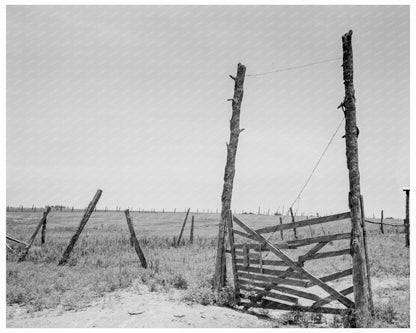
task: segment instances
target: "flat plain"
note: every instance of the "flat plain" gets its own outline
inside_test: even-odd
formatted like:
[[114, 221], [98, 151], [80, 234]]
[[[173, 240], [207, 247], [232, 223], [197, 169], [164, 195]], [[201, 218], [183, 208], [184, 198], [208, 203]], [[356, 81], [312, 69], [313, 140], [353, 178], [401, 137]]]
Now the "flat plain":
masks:
[[[134, 227], [148, 264], [148, 269], [143, 269], [136, 254], [130, 244], [130, 236], [123, 211], [94, 212], [76, 244], [67, 264], [61, 267], [57, 264], [82, 218], [83, 211], [53, 211], [48, 215], [45, 244], [41, 244], [39, 233], [25, 261], [17, 263], [18, 253], [23, 247], [13, 243], [9, 243], [17, 253], [7, 251], [6, 264], [7, 288], [7, 326], [42, 325], [24, 321], [22, 315], [33, 317], [47, 317], [48, 311], [56, 311], [61, 315], [83, 312], [113, 293], [142, 290], [144, 285], [151, 295], [168, 295], [175, 293], [175, 299], [181, 304], [195, 304], [209, 306], [233, 307], [231, 269], [227, 270], [229, 284], [220, 295], [212, 292], [212, 279], [214, 271], [219, 214], [190, 213], [180, 246], [173, 245], [180, 232], [185, 216], [185, 212], [147, 213], [131, 212]], [[410, 327], [409, 249], [404, 246], [403, 220], [386, 219], [386, 223], [399, 225], [398, 227], [384, 226], [385, 233], [381, 235], [379, 225], [367, 223], [368, 244], [377, 327]], [[42, 211], [27, 212], [7, 212], [7, 235], [27, 242], [42, 217]], [[307, 314], [296, 314], [280, 312], [276, 314], [265, 310], [257, 314], [269, 319], [271, 327], [297, 326], [310, 328], [315, 320]], [[345, 258], [315, 260], [305, 267], [312, 273], [320, 276], [351, 266], [351, 259]], [[324, 233], [350, 232], [349, 219], [303, 229], [297, 233], [300, 238], [312, 235], [318, 236]], [[248, 214], [237, 214], [236, 216], [254, 229], [279, 224], [279, 218], [275, 216]], [[318, 324], [327, 327], [342, 327], [342, 319], [331, 315]], [[190, 222], [193, 215], [195, 220], [194, 243], [190, 244]], [[334, 250], [347, 247], [349, 240], [331, 244]], [[246, 327], [264, 327], [264, 323], [246, 321]], [[293, 239], [293, 230], [285, 230], [284, 240]], [[194, 327], [209, 327], [210, 323], [195, 323]], [[271, 240], [280, 240], [280, 233], [274, 233]], [[350, 275], [343, 282], [352, 285]], [[283, 223], [290, 223], [290, 217], [284, 217]], [[227, 324], [237, 327], [239, 322]], [[306, 217], [295, 217], [300, 220]], [[216, 327], [213, 320], [211, 326]]]

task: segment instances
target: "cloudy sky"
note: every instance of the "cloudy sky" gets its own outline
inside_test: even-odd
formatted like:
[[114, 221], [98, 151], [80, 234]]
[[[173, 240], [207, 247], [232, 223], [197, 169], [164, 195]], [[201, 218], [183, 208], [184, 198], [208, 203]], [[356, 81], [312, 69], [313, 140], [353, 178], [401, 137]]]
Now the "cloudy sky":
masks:
[[[386, 216], [404, 217], [404, 195], [401, 188], [409, 185], [409, 8], [405, 6], [39, 6], [7, 6], [7, 134], [6, 138], [7, 190], [7, 205], [41, 206], [51, 204], [85, 207], [99, 187], [104, 191], [98, 206], [168, 209], [215, 209], [220, 207], [231, 106], [226, 100], [233, 95], [233, 82], [227, 75], [235, 75], [238, 61], [248, 67], [241, 116], [242, 132], [239, 143], [232, 205], [234, 209], [247, 211], [287, 209], [295, 199], [341, 120], [342, 112], [336, 108], [343, 98], [341, 36], [352, 28], [359, 137], [359, 157], [362, 192], [365, 198], [367, 215], [378, 214], [383, 208]], [[348, 177], [342, 126], [294, 209], [301, 213], [334, 213], [348, 210]], [[259, 76], [252, 75], [315, 63], [321, 64]]]

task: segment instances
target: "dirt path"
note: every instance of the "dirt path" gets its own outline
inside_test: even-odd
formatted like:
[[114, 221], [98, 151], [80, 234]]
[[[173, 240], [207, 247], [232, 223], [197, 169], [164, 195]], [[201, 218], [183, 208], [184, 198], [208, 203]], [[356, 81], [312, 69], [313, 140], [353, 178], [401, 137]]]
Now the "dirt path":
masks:
[[83, 310], [77, 311], [60, 312], [56, 310], [52, 311], [42, 311], [33, 315], [26, 313], [25, 309], [17, 306], [7, 306], [7, 327], [44, 328], [79, 328], [100, 327], [113, 328], [117, 327], [124, 328], [132, 327], [141, 328], [156, 328], [194, 327], [203, 328], [238, 327], [249, 327], [253, 328], [272, 327], [272, 322], [264, 320], [252, 315], [241, 313], [232, 309], [213, 306], [189, 305], [179, 301], [179, 295], [178, 291], [168, 294], [149, 292], [145, 285], [138, 291], [122, 291], [111, 293]]

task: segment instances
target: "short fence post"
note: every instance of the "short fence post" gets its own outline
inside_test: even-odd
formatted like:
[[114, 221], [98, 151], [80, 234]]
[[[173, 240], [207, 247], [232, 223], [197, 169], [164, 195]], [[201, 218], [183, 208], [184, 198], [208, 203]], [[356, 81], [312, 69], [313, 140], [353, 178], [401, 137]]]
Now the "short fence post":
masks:
[[41, 243], [43, 244], [45, 243], [46, 229], [47, 218], [46, 217], [44, 212], [44, 217], [45, 217], [42, 224], [41, 237]]
[[188, 208], [181, 230], [177, 241], [176, 246], [179, 246], [180, 244], [180, 243], [184, 229], [185, 226], [187, 221], [188, 216], [190, 209], [191, 208]]
[[194, 216], [192, 216], [191, 224], [190, 235], [190, 244], [193, 244], [194, 236]]
[[132, 224], [129, 209], [125, 210], [125, 214], [128, 226], [131, 236], [130, 238], [130, 242], [134, 244], [134, 247], [143, 268], [147, 268], [147, 263], [144, 255], [141, 249], [138, 241]]
[[[280, 230], [281, 239], [284, 240], [284, 237], [283, 230]], [[281, 215], [280, 217], [280, 225], [284, 224], [283, 223], [283, 219]]]
[[20, 256], [18, 260], [19, 262], [24, 261], [27, 255], [29, 250], [33, 243], [36, 237], [36, 236], [40, 229], [43, 223], [46, 219], [51, 209], [51, 207], [47, 206], [46, 210], [43, 214], [43, 217], [37, 226], [37, 227], [31, 237], [31, 238], [28, 243], [24, 250]]
[[381, 211], [381, 215], [380, 226], [380, 230], [383, 235], [384, 233], [384, 228], [383, 223], [384, 213], [382, 209]]
[[66, 263], [73, 248], [80, 235], [94, 210], [94, 209], [100, 198], [102, 193], [102, 190], [98, 189], [95, 195], [86, 210], [78, 228], [76, 232], [71, 239], [69, 244], [66, 249], [61, 259], [58, 264], [58, 265], [62, 265]]
[[410, 189], [403, 189], [404, 192], [405, 190], [406, 196], [406, 217], [404, 222], [405, 226], [405, 230], [406, 234], [405, 239], [405, 246], [408, 247], [410, 246], [410, 227], [409, 208], [409, 201]]
[[[292, 207], [290, 207], [290, 212], [292, 220], [292, 223], [295, 223], [295, 218], [293, 212]], [[293, 229], [295, 239], [297, 239], [297, 232], [295, 226]]]

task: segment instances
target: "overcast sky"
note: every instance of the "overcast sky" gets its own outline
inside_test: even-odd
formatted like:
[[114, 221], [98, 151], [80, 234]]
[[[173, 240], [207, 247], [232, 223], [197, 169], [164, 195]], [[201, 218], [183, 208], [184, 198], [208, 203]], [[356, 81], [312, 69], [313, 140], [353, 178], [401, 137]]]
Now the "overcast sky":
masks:
[[[359, 137], [359, 159], [362, 191], [369, 217], [383, 209], [385, 216], [404, 217], [404, 195], [402, 188], [409, 185], [409, 8], [404, 6], [63, 6], [7, 6], [7, 205], [40, 206], [58, 204], [85, 208], [98, 188], [104, 191], [98, 206], [168, 209], [220, 209], [231, 106], [226, 100], [233, 96], [233, 82], [227, 75], [235, 75], [238, 61], [245, 64], [250, 75], [342, 57], [341, 36], [352, 28]], [[343, 116], [337, 108], [344, 96], [341, 63], [339, 59], [312, 66], [260, 76], [247, 76], [241, 111], [242, 132], [238, 148], [232, 205], [233, 209], [248, 211], [286, 209], [295, 199]], [[348, 178], [343, 125], [294, 209], [301, 213], [334, 213], [348, 210]]]

